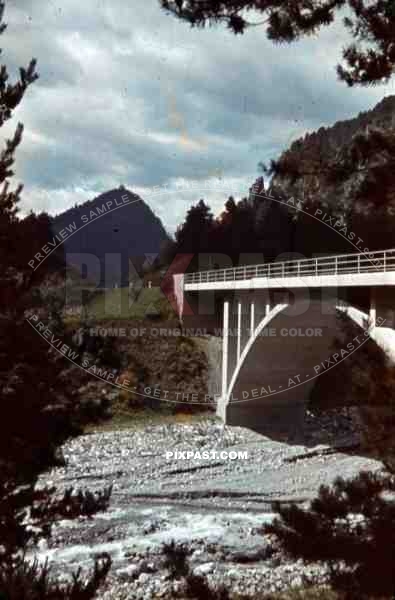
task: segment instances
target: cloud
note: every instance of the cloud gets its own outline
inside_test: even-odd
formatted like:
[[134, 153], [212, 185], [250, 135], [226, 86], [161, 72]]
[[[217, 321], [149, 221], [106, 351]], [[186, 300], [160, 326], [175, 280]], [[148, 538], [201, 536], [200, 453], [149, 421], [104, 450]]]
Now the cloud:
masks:
[[[238, 197], [246, 195], [250, 184], [257, 174], [257, 163], [276, 156], [292, 141], [306, 132], [353, 116], [371, 107], [393, 90], [388, 87], [351, 90], [337, 80], [334, 68], [345, 42], [344, 32], [340, 23], [312, 38], [291, 45], [277, 46], [267, 40], [263, 30], [257, 28], [238, 38], [220, 27], [196, 31], [161, 11], [158, 0], [146, 0], [137, 7], [121, 0], [111, 2], [70, 0], [62, 5], [48, 0], [19, 0], [17, 6], [8, 3], [5, 16], [8, 27], [2, 38], [4, 59], [12, 75], [33, 56], [37, 58], [40, 78], [29, 90], [4, 133], [10, 135], [18, 119], [25, 123], [24, 141], [18, 150], [15, 168], [16, 178], [25, 184], [22, 207], [26, 211], [32, 209], [57, 213], [121, 183], [142, 195], [163, 220], [168, 229], [173, 230], [189, 206], [201, 197], [197, 188], [180, 190], [176, 182], [198, 183], [220, 177]], [[229, 192], [206, 190], [205, 197], [218, 212]], [[160, 185], [171, 191], [171, 202], [150, 194], [151, 187]]]

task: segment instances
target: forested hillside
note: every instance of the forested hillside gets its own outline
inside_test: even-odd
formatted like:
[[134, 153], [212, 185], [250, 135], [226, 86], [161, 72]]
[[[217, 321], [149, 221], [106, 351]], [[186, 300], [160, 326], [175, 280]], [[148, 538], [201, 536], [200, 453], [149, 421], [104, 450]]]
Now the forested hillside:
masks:
[[[103, 193], [92, 200], [72, 208], [56, 216], [51, 223], [52, 235], [74, 223], [78, 231], [66, 239], [63, 246], [66, 261], [70, 263], [71, 257], [67, 261], [67, 254], [90, 254], [97, 258], [90, 265], [89, 277], [103, 286], [108, 287], [128, 285], [130, 271], [129, 258], [132, 262], [135, 270], [139, 272], [146, 259], [145, 255], [158, 255], [164, 243], [170, 239], [160, 220], [140, 197], [122, 186]], [[117, 255], [120, 259], [119, 266], [116, 258], [109, 255]]]

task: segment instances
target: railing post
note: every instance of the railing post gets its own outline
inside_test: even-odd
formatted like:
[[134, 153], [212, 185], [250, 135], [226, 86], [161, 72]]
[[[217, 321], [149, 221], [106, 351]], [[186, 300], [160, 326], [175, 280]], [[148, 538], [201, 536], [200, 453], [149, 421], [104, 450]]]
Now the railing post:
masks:
[[315, 262], [315, 275], [318, 276], [318, 260], [316, 257]]
[[282, 278], [286, 277], [285, 276], [285, 264], [283, 261], [282, 266]]
[[297, 266], [297, 276], [300, 277], [300, 261], [298, 261]]
[[383, 260], [384, 268], [384, 272], [386, 272], [386, 253], [384, 250], [384, 256]]
[[338, 273], [338, 258], [336, 255], [335, 260], [335, 275], [339, 274]]
[[358, 266], [358, 274], [360, 274], [360, 254], [358, 254], [357, 264]]

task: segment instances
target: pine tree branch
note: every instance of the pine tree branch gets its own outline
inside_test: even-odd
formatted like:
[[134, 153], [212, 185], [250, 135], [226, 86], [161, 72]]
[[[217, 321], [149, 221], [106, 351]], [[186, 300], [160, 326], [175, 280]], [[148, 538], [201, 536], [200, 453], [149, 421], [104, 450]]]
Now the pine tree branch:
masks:
[[[368, 3], [361, 0], [312, 0], [308, 3], [303, 0], [159, 0], [164, 10], [180, 19], [188, 22], [194, 27], [203, 27], [223, 23], [235, 34], [242, 34], [251, 27], [266, 25], [266, 37], [276, 43], [291, 43], [303, 37], [317, 33], [321, 28], [329, 26], [334, 22], [336, 14], [342, 9], [347, 6], [352, 16], [344, 18], [344, 23], [350, 34], [351, 40], [343, 52], [343, 64], [337, 64], [338, 77], [350, 86], [357, 85], [375, 85], [388, 81], [395, 69], [395, 7], [388, 7], [394, 2], [379, 0], [373, 0]], [[246, 16], [249, 13], [260, 14], [265, 18], [257, 21], [249, 21]]]

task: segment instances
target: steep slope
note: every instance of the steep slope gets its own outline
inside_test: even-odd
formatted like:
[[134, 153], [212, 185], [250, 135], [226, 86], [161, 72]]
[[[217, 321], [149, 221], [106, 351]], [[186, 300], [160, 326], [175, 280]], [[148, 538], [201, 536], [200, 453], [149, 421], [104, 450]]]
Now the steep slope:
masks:
[[58, 215], [53, 219], [52, 228], [54, 234], [75, 223], [77, 231], [68, 237], [63, 244], [65, 258], [68, 263], [78, 265], [85, 263], [86, 276], [101, 286], [109, 287], [127, 285], [130, 271], [132, 277], [131, 260], [135, 269], [139, 270], [146, 259], [146, 255], [158, 255], [162, 246], [169, 238], [160, 220], [140, 197], [121, 186], [120, 188], [110, 190], [83, 204], [72, 208]]
[[[316, 131], [297, 140], [282, 154], [277, 164], [279, 168], [272, 180], [272, 189], [277, 189], [289, 197], [294, 196], [307, 202], [318, 202], [336, 211], [341, 211], [354, 205], [358, 198], [361, 185], [369, 174], [369, 167], [385, 164], [388, 151], [387, 145], [384, 141], [372, 142], [372, 134], [378, 132], [385, 136], [395, 135], [395, 96], [390, 96], [385, 98], [371, 110], [359, 114], [356, 118], [338, 122], [328, 128], [322, 127]], [[365, 147], [356, 149], [356, 144], [362, 141]]]
[[[278, 159], [273, 161], [269, 170], [272, 176], [269, 192], [285, 200], [294, 199], [293, 207], [303, 208], [303, 212], [292, 207], [291, 203], [281, 205], [291, 227], [288, 249], [306, 256], [322, 253], [356, 251], [367, 247], [371, 250], [395, 247], [395, 95], [385, 98], [371, 110], [359, 114], [356, 118], [339, 122], [328, 128], [323, 127], [294, 142]], [[275, 202], [263, 201], [274, 206]]]

